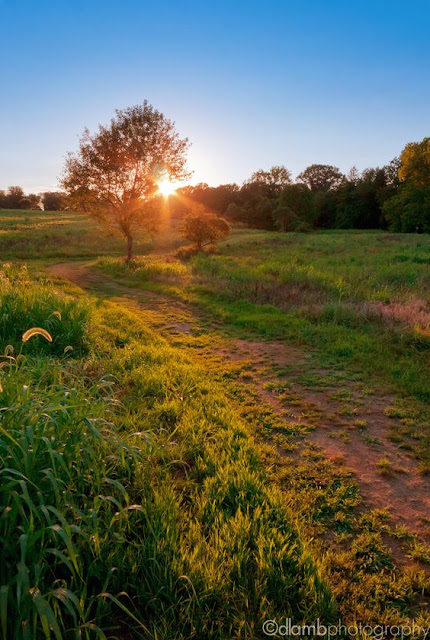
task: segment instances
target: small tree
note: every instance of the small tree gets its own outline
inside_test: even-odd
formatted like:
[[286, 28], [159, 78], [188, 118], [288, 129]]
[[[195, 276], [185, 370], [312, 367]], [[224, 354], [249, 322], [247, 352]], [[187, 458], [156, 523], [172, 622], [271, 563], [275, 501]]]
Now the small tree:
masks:
[[189, 140], [180, 138], [172, 122], [144, 100], [144, 104], [118, 111], [108, 126], [99, 126], [98, 132], [92, 136], [87, 129], [81, 138], [78, 153], [67, 156], [61, 185], [70, 196], [77, 209], [90, 215], [121, 234], [127, 240], [127, 262], [132, 259], [133, 238], [138, 230], [154, 230], [154, 204], [153, 197], [157, 190], [157, 182], [167, 175], [171, 180], [180, 180], [189, 176], [186, 170], [186, 152]]
[[207, 210], [202, 205], [196, 205], [193, 209], [184, 219], [180, 229], [182, 236], [191, 242], [198, 251], [201, 251], [205, 246], [213, 244], [227, 237], [230, 231], [230, 226], [225, 219]]

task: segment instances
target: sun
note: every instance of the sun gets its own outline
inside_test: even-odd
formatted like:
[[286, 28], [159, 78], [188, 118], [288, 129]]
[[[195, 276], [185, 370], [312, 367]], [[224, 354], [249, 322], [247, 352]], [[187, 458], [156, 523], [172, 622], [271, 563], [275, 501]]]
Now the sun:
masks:
[[158, 192], [162, 194], [165, 198], [171, 195], [176, 191], [177, 187], [177, 185], [173, 182], [168, 179], [164, 179], [157, 183], [158, 191]]

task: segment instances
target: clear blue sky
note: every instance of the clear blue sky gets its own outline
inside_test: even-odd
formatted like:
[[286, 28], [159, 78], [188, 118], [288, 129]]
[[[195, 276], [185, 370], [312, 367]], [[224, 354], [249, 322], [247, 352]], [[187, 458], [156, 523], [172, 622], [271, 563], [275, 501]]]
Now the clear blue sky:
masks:
[[400, 152], [405, 143], [430, 135], [430, 1], [365, 0], [249, 1], [141, 0], [0, 0], [0, 58], [1, 80], [0, 119], [0, 189], [16, 183], [31, 191], [55, 188], [65, 152], [76, 148], [78, 138], [86, 125], [91, 129], [109, 120], [115, 110], [141, 102], [144, 98], [176, 122], [177, 130], [193, 142], [189, 157], [190, 168], [195, 171], [193, 182], [204, 181], [215, 184], [246, 179], [254, 170], [284, 163], [295, 175], [311, 163], [335, 164], [346, 172], [353, 163], [362, 168], [384, 164]]

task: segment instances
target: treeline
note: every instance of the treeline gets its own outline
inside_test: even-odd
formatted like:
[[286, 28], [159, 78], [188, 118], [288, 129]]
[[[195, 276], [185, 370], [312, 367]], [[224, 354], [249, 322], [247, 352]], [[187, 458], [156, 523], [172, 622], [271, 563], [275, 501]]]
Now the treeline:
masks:
[[[204, 183], [180, 188], [169, 198], [171, 214], [181, 217], [192, 210], [196, 203], [235, 222], [239, 222], [251, 227], [270, 230], [303, 231], [314, 229], [369, 229], [388, 228], [394, 231], [407, 232], [430, 232], [430, 136], [420, 142], [407, 144], [400, 155], [384, 166], [366, 169], [360, 173], [354, 166], [345, 176], [336, 166], [317, 164], [310, 165], [293, 180], [291, 172], [285, 166], [275, 166], [266, 171], [258, 170], [240, 186], [234, 183], [211, 187]], [[74, 209], [74, 204], [62, 192], [50, 192], [26, 195], [21, 187], [13, 186], [6, 191], [0, 191], [0, 209], [29, 209], [53, 211]]]
[[38, 194], [31, 193], [26, 195], [20, 186], [11, 186], [6, 191], [0, 190], [0, 209], [14, 209], [37, 210], [57, 211], [62, 210], [65, 203], [65, 197], [63, 193], [59, 192], [46, 192]]
[[212, 188], [205, 183], [178, 189], [178, 195], [171, 198], [172, 209], [179, 215], [187, 212], [195, 201], [233, 221], [238, 221], [252, 227], [271, 230], [304, 231], [315, 228], [366, 229], [389, 228], [395, 231], [412, 232], [430, 232], [430, 138], [425, 138], [421, 143], [408, 143], [399, 158], [395, 158], [386, 166], [366, 169], [360, 173], [354, 166], [346, 176], [336, 166], [315, 164], [308, 167], [293, 180], [291, 172], [283, 166], [276, 166], [267, 171], [257, 171], [241, 186], [231, 183]]

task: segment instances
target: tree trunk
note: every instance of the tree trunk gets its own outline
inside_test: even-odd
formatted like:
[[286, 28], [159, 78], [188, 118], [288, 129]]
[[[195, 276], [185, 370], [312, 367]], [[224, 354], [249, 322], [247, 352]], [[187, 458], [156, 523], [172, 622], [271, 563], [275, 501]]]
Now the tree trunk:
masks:
[[128, 262], [129, 264], [133, 257], [132, 252], [133, 239], [131, 235], [127, 235], [127, 264]]

